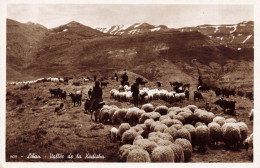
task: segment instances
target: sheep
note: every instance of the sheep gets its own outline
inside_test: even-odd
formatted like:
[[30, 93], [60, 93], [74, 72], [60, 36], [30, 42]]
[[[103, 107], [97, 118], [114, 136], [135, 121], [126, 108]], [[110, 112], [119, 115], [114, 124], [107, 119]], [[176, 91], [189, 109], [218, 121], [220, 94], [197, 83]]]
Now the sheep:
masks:
[[188, 162], [190, 160], [192, 153], [192, 146], [190, 142], [191, 141], [186, 140], [188, 139], [181, 138], [179, 138], [175, 140], [174, 144], [178, 144], [179, 145], [183, 148], [184, 156], [184, 162]]
[[210, 134], [209, 130], [207, 126], [202, 125], [195, 128], [196, 139], [196, 142], [194, 143], [198, 144], [199, 148], [198, 150], [201, 151], [205, 151], [207, 148], [206, 147], [209, 142], [210, 138]]
[[53, 94], [54, 97], [60, 97], [61, 93], [62, 95], [62, 90], [59, 88], [55, 89], [49, 89], [50, 94], [51, 92], [51, 98]]
[[225, 120], [225, 123], [237, 123], [236, 119], [233, 118], [229, 118]]
[[155, 136], [151, 136], [149, 137], [148, 135], [148, 140], [149, 140], [156, 143], [157, 145], [157, 141], [158, 142], [163, 139], [159, 138], [161, 137]]
[[168, 109], [168, 113], [171, 111], [176, 111], [182, 108], [178, 107], [171, 107], [169, 108]]
[[194, 115], [198, 117], [201, 121], [205, 123], [206, 125], [213, 121], [213, 120], [215, 117], [215, 116], [212, 112], [208, 112], [205, 110], [198, 109], [194, 111]]
[[156, 125], [161, 124], [160, 121], [156, 121], [152, 123], [150, 127], [150, 131], [153, 132]]
[[195, 129], [196, 128], [199, 126], [208, 126], [203, 122], [196, 122], [194, 125]]
[[135, 145], [126, 144], [120, 147], [118, 152], [119, 154], [119, 160], [123, 162], [126, 162], [127, 157], [132, 150], [140, 149], [140, 147]]
[[167, 127], [171, 127], [174, 123], [175, 125], [175, 120], [169, 119], [165, 119], [161, 121], [161, 123], [166, 125]]
[[182, 129], [183, 125], [181, 124], [174, 124], [170, 127], [172, 127], [178, 130], [181, 129]]
[[158, 112], [162, 115], [166, 115], [168, 112], [168, 107], [163, 105], [159, 106], [158, 105], [155, 109], [155, 112]]
[[152, 112], [154, 109], [153, 105], [149, 103], [145, 104], [143, 104], [141, 108], [141, 110], [144, 110], [146, 112]]
[[222, 129], [223, 140], [227, 147], [229, 147], [231, 144], [236, 150], [239, 140], [240, 142], [241, 137], [240, 130], [239, 126], [235, 123], [226, 123], [222, 126], [221, 131]]
[[136, 136], [138, 136], [138, 133], [130, 129], [130, 130], [125, 131], [122, 136], [122, 143], [125, 144], [132, 144]]
[[109, 117], [109, 108], [107, 108], [103, 106], [101, 109], [98, 117], [99, 121], [100, 122], [104, 124], [108, 121]]
[[170, 119], [171, 118], [167, 115], [162, 115], [164, 116], [160, 116], [159, 121], [162, 121], [166, 119]]
[[121, 137], [122, 137], [123, 133], [131, 128], [131, 126], [127, 123], [123, 123], [119, 126], [118, 131], [118, 136]]
[[208, 126], [210, 136], [210, 140], [211, 144], [215, 145], [213, 146], [218, 145], [218, 142], [223, 140], [222, 136], [221, 125], [216, 122], [212, 121], [214, 122], [209, 123]]
[[176, 139], [177, 131], [177, 129], [173, 127], [168, 127], [170, 128], [166, 128], [163, 133], [167, 133], [171, 135], [173, 139]]
[[190, 124], [186, 124], [182, 127], [188, 130], [190, 134], [191, 138], [191, 143], [194, 144], [196, 136], [196, 131], [194, 126]]
[[177, 120], [181, 122], [183, 125], [185, 122], [185, 118], [183, 116], [179, 115], [173, 115], [169, 114], [170, 118], [173, 119]]
[[144, 120], [150, 119], [151, 114], [149, 113], [143, 113], [139, 119], [139, 122], [137, 123], [142, 124], [146, 121]]
[[164, 132], [165, 129], [168, 128], [165, 124], [159, 123], [161, 124], [157, 124], [154, 129], [154, 132], [160, 131], [158, 132]]
[[128, 109], [126, 114], [124, 118], [124, 121], [129, 123], [131, 126], [132, 124], [132, 126], [137, 124], [139, 119], [138, 116], [138, 112], [139, 108], [133, 107], [134, 108], [130, 108]]
[[241, 137], [240, 142], [241, 145], [246, 138], [247, 138], [248, 130], [248, 126], [243, 122], [237, 122], [236, 124], [239, 126], [240, 130]]
[[181, 145], [172, 143], [172, 144], [169, 145], [169, 146], [172, 150], [174, 152], [175, 158], [175, 162], [184, 162], [184, 153], [183, 149]]
[[74, 104], [74, 107], [76, 102], [77, 102], [78, 106], [81, 106], [81, 102], [82, 94], [76, 94], [70, 93], [69, 95], [71, 98]]
[[193, 113], [196, 109], [197, 109], [199, 108], [195, 105], [189, 105], [185, 107], [189, 108]]
[[249, 136], [244, 140], [244, 144], [247, 151], [248, 151], [249, 147], [252, 147], [253, 149], [253, 134], [253, 133], [249, 135], [251, 136]]
[[114, 127], [112, 127], [110, 131], [110, 140], [113, 142], [117, 140], [118, 133], [118, 129]]
[[154, 120], [154, 121], [158, 121], [160, 119], [161, 115], [160, 113], [156, 112], [150, 112], [150, 118]]
[[160, 146], [167, 146], [172, 144], [172, 142], [168, 140], [164, 140], [162, 139], [160, 140], [156, 143]]
[[135, 149], [129, 152], [128, 156], [127, 157], [126, 162], [151, 162], [151, 160], [148, 152], [145, 150], [141, 148], [136, 148], [138, 149]]
[[108, 114], [109, 112], [109, 119], [112, 124], [112, 120], [114, 113], [119, 109], [116, 107], [114, 107], [110, 109], [109, 110]]
[[178, 138], [183, 138], [189, 140], [191, 143], [191, 137], [190, 133], [187, 129], [183, 128], [182, 128], [178, 130], [177, 129], [176, 138], [175, 136], [176, 140]]
[[251, 109], [250, 113], [249, 114], [249, 120], [252, 121], [254, 117], [254, 109]]
[[159, 146], [157, 147], [156, 147], [153, 151], [151, 155], [151, 161], [154, 162], [174, 162], [175, 158], [173, 157], [175, 156], [171, 148], [172, 147], [166, 146]]
[[147, 121], [146, 119], [144, 123], [146, 126], [147, 130], [150, 130], [150, 128], [153, 122], [156, 122], [152, 119], [147, 119]]
[[57, 112], [58, 112], [63, 108], [64, 104], [62, 102], [59, 107], [56, 107], [54, 111]]
[[147, 113], [143, 110], [138, 110], [137, 113], [137, 117], [140, 118], [142, 114]]
[[131, 127], [131, 129], [137, 132], [137, 133], [141, 131], [143, 131], [143, 129], [140, 125], [139, 123], [138, 125], [137, 125], [133, 127]]
[[149, 132], [148, 139], [152, 137], [159, 137], [159, 138], [164, 140], [168, 140], [172, 142], [174, 141], [173, 137], [168, 133], [156, 132], [151, 132], [150, 134]]
[[158, 146], [157, 143], [148, 139], [137, 139], [139, 140], [135, 140], [133, 143], [133, 145], [139, 146], [140, 147], [147, 151], [150, 155], [154, 149], [155, 148]]
[[213, 120], [213, 122], [215, 122], [219, 124], [220, 126], [224, 125], [226, 121], [224, 117], [218, 116], [216, 116]]
[[117, 109], [114, 114], [112, 118], [112, 122], [113, 124], [118, 123], [123, 123], [124, 122], [124, 118], [127, 112], [127, 109], [123, 108], [124, 109]]

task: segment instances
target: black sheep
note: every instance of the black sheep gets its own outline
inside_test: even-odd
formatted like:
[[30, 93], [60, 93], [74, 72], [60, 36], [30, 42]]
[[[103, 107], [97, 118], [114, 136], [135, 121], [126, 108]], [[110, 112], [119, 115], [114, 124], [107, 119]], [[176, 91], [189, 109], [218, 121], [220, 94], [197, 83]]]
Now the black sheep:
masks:
[[76, 102], [77, 102], [78, 106], [81, 106], [81, 102], [82, 94], [76, 94], [70, 93], [69, 95], [71, 98], [74, 104], [74, 107]]
[[203, 99], [203, 97], [201, 93], [197, 91], [195, 91], [194, 94], [194, 101], [198, 100]]
[[63, 108], [64, 104], [62, 102], [59, 107], [56, 107], [54, 111], [57, 112]]

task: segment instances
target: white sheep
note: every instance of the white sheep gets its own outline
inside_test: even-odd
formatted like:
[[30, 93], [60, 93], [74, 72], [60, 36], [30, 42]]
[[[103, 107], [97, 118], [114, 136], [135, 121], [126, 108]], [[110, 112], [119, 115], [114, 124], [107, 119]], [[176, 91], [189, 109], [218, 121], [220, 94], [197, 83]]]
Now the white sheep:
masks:
[[151, 161], [154, 162], [174, 162], [175, 158], [174, 156], [175, 156], [172, 149], [170, 148], [172, 147], [166, 146], [160, 146], [156, 147], [153, 151], [151, 155]]
[[138, 136], [138, 133], [137, 132], [132, 130], [133, 129], [128, 129], [130, 130], [125, 131], [122, 136], [122, 143], [125, 144], [133, 144], [133, 142], [136, 136]]
[[189, 140], [191, 143], [191, 136], [189, 131], [185, 128], [180, 128], [182, 129], [177, 130], [176, 136], [176, 140], [178, 138], [183, 138]]
[[220, 116], [216, 116], [213, 120], [213, 122], [215, 122], [219, 124], [220, 126], [224, 125], [226, 121], [225, 122], [225, 118]]
[[159, 131], [160, 132], [164, 132], [165, 129], [168, 128], [165, 124], [159, 123], [161, 124], [157, 124], [155, 127], [153, 131], [155, 132]]
[[216, 122], [212, 121], [214, 122], [209, 123], [208, 125], [210, 136], [210, 141], [213, 145], [217, 145], [219, 141], [222, 141], [223, 140], [222, 136], [221, 125]]
[[110, 131], [110, 140], [113, 142], [117, 140], [118, 130], [117, 128], [113, 127], [112, 127]]
[[152, 112], [154, 109], [153, 105], [149, 103], [145, 104], [143, 104], [141, 108], [143, 110], [146, 112]]
[[127, 157], [126, 162], [151, 162], [151, 160], [148, 152], [145, 150], [141, 148], [136, 148], [138, 149], [135, 149], [129, 152], [128, 156]]
[[252, 147], [253, 149], [253, 134], [254, 133], [250, 134], [250, 136], [245, 139], [244, 142], [245, 147], [248, 152], [249, 147]]
[[221, 131], [222, 129], [223, 140], [227, 146], [229, 146], [233, 145], [235, 149], [236, 149], [238, 144], [241, 139], [240, 129], [239, 126], [235, 123], [226, 123], [222, 126]]
[[135, 140], [133, 143], [133, 145], [139, 146], [140, 147], [147, 151], [150, 155], [154, 149], [155, 148], [158, 146], [157, 143], [148, 139], [137, 139], [139, 140]]
[[129, 153], [133, 150], [141, 148], [139, 146], [128, 144], [126, 144], [124, 145], [119, 148], [119, 153], [118, 151], [119, 155], [119, 160], [123, 162], [126, 162], [127, 157]]
[[200, 152], [201, 151], [203, 151], [207, 149], [206, 147], [209, 142], [210, 138], [210, 134], [209, 130], [207, 126], [202, 125], [195, 128], [196, 139], [196, 142], [194, 143], [198, 144]]
[[225, 123], [237, 123], [236, 119], [233, 118], [229, 118], [225, 120]]
[[170, 128], [166, 128], [164, 131], [164, 133], [167, 133], [171, 135], [173, 139], [176, 139], [177, 131], [178, 130], [174, 127], [168, 127]]
[[184, 152], [182, 146], [178, 144], [174, 144], [174, 143], [168, 146], [171, 147], [172, 151], [174, 152], [175, 158], [175, 162], [184, 162]]
[[240, 143], [244, 143], [242, 142], [247, 138], [248, 132], [248, 126], [243, 122], [237, 122], [236, 124], [239, 126], [240, 130], [241, 137], [240, 142]]
[[121, 137], [122, 137], [123, 133], [131, 128], [132, 127], [128, 124], [130, 123], [122, 123], [119, 127], [118, 132], [118, 136]]
[[155, 108], [155, 112], [158, 112], [162, 115], [166, 115], [168, 112], [168, 107], [164, 105], [160, 105], [162, 106], [158, 106]]
[[186, 140], [188, 139], [181, 138], [179, 138], [175, 140], [174, 144], [178, 144], [179, 145], [183, 148], [184, 156], [184, 161], [187, 162], [190, 160], [192, 153], [192, 146], [190, 142], [191, 141]]

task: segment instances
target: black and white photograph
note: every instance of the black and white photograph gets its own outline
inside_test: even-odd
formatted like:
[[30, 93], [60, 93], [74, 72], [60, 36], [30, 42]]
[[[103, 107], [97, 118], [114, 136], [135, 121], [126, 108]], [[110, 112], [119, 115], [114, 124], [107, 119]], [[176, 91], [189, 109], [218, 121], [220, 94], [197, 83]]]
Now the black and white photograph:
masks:
[[1, 108], [2, 113], [1, 134], [4, 146], [1, 145], [1, 159], [6, 165], [1, 167], [19, 167], [19, 163], [85, 163], [127, 163], [131, 162], [162, 163], [180, 164], [195, 163], [242, 163], [257, 167], [257, 152], [254, 148], [253, 137], [260, 129], [254, 114], [257, 110], [257, 71], [257, 56], [256, 51], [259, 46], [255, 45], [258, 1], [240, 1], [243, 3], [192, 3], [192, 1], [180, 3], [162, 3], [154, 1], [144, 3], [115, 1], [99, 3], [72, 2], [42, 3], [13, 1], [16, 3], [3, 3], [4, 14], [1, 18], [1, 25], [5, 30], [1, 29], [1, 46], [1, 62], [4, 66], [2, 91]]

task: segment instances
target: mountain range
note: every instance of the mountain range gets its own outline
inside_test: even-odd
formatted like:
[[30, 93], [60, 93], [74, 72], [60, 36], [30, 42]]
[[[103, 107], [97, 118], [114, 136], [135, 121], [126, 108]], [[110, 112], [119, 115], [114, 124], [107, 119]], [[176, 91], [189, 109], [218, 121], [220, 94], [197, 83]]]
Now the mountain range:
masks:
[[126, 69], [133, 74], [142, 76], [153, 81], [180, 81], [193, 83], [197, 83], [198, 76], [201, 75], [204, 81], [220, 86], [229, 86], [252, 89], [253, 83], [254, 45], [254, 21], [247, 21], [231, 25], [201, 25], [194, 27], [185, 27], [176, 29], [170, 28], [164, 25], [155, 26], [147, 23], [138, 23], [126, 26], [122, 25], [113, 26], [109, 28], [92, 28], [74, 21], [67, 24], [50, 29], [38, 24], [32, 23], [21, 23], [7, 18], [7, 81], [16, 80], [25, 80], [38, 77], [59, 76], [75, 76], [75, 77], [96, 75], [101, 76], [107, 76], [119, 71]]

